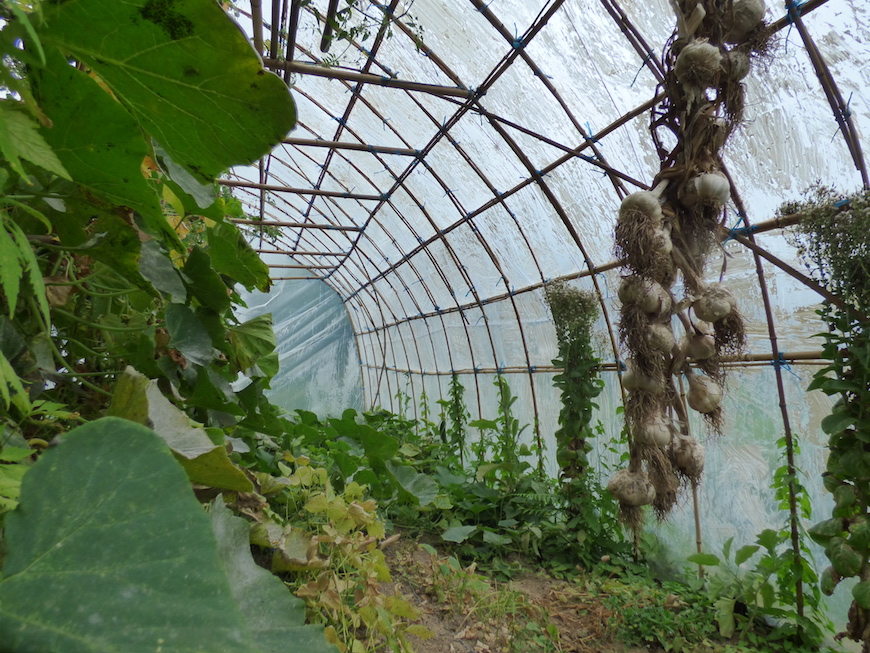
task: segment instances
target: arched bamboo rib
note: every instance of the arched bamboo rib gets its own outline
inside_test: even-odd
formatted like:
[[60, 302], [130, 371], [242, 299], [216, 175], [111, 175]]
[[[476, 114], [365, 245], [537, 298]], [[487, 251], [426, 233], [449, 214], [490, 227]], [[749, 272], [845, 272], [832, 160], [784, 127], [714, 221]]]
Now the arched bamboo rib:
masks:
[[270, 226], [292, 228], [321, 230], [338, 231], [361, 231], [362, 227], [344, 225], [320, 224], [292, 222], [251, 220], [243, 218], [233, 218], [229, 220], [234, 223], [250, 226]]
[[865, 188], [870, 188], [870, 182], [861, 147], [848, 104], [843, 98], [836, 83], [833, 78], [827, 65], [803, 22], [801, 16], [803, 7], [793, 0], [789, 0], [786, 4], [790, 21], [797, 28], [832, 110], [853, 160], [854, 165], [860, 174]]
[[325, 269], [333, 269], [336, 265], [314, 265], [292, 264], [274, 264], [270, 263], [266, 265], [271, 269], [308, 269], [312, 270]]
[[859, 319], [865, 322], [870, 321], [867, 316], [848, 305], [844, 301], [810, 278], [759, 246], [753, 240], [741, 235], [731, 234], [731, 238], [750, 249], [754, 254], [763, 258], [819, 294], [827, 301], [840, 308], [848, 309]]
[[664, 82], [664, 74], [659, 61], [646, 41], [615, 0], [599, 0], [617, 24], [620, 29], [641, 58], [644, 65], [650, 69], [658, 84]]
[[[568, 232], [582, 256], [587, 268], [591, 270], [595, 267], [572, 223], [542, 175], [537, 175], [531, 162], [519, 146], [503, 129], [498, 123], [492, 123], [493, 127], [509, 145], [517, 157], [527, 169], [532, 176], [536, 177], [540, 188], [560, 219], [564, 227]], [[603, 293], [596, 278], [593, 274], [591, 278], [607, 329], [613, 353], [615, 359], [619, 359], [619, 350]], [[511, 294], [509, 299], [515, 307], [515, 299]], [[526, 349], [526, 358], [530, 365], [528, 353]], [[622, 388], [622, 382], [620, 377], [620, 388]], [[524, 339], [522, 346], [526, 346]]]
[[[342, 115], [338, 121], [333, 139], [337, 141], [340, 139], [364, 87], [363, 83], [357, 83], [351, 91], [351, 97]], [[371, 48], [367, 53], [367, 57], [361, 71], [362, 74], [368, 74], [371, 67], [376, 60], [377, 54], [383, 42], [387, 29], [388, 21], [383, 21], [379, 28]], [[319, 177], [313, 185], [317, 188], [321, 187], [331, 166], [335, 150], [329, 150], [323, 163]], [[391, 0], [389, 6], [383, 7], [386, 15], [393, 15], [399, 0]], [[305, 212], [304, 218], [308, 219], [310, 211], [310, 205], [309, 210]], [[374, 213], [380, 208], [380, 203], [373, 208]], [[319, 14], [314, 14], [319, 18]], [[297, 237], [297, 246], [299, 239]]]
[[[647, 189], [647, 185], [608, 165], [603, 158], [596, 158], [577, 153], [570, 147], [546, 137], [536, 132], [484, 110], [479, 107], [473, 107], [472, 112], [493, 120], [497, 120], [506, 125], [553, 147], [572, 154], [618, 178], [639, 187]], [[424, 46], [420, 49], [440, 70], [460, 87], [465, 88], [460, 79], [443, 61], [434, 54], [428, 46]], [[580, 134], [585, 138], [589, 136], [574, 118], [545, 75], [541, 74], [538, 75], [564, 108]], [[422, 43], [404, 23], [394, 18], [393, 22], [401, 31], [414, 40], [418, 45]], [[502, 35], [512, 40], [509, 32], [503, 32]], [[600, 157], [600, 153], [594, 147], [595, 154]], [[541, 72], [536, 66], [532, 69]]]
[[264, 65], [268, 68], [279, 70], [285, 70], [294, 73], [355, 82], [411, 91], [421, 92], [436, 96], [468, 98], [473, 95], [475, 91], [464, 89], [447, 87], [379, 76], [372, 74], [360, 73], [337, 68], [326, 68], [312, 64], [295, 61], [283, 61], [272, 58], [264, 59]]
[[[520, 56], [547, 89], [561, 107], [563, 111], [578, 133], [582, 138], [587, 140], [591, 138], [565, 102], [552, 83], [524, 48], [520, 48]], [[481, 13], [508, 43], [513, 44], [515, 39], [512, 34], [482, 0], [471, 0], [476, 9]], [[618, 193], [626, 194], [626, 192], [621, 179], [608, 173], [610, 179]], [[591, 141], [591, 148], [596, 159], [600, 159], [608, 169], [609, 167], [604, 156], [594, 141]]]
[[[775, 375], [777, 391], [786, 447], [786, 461], [788, 478], [796, 479], [794, 452], [795, 445], [790, 423], [782, 373], [782, 355], [778, 346], [776, 327], [770, 300], [761, 254], [764, 250], [756, 246], [754, 234], [750, 231], [747, 238], [740, 237], [752, 246], [753, 256], [762, 297], [766, 323], [771, 349], [771, 357]], [[801, 526], [797, 510], [797, 491], [794, 481], [789, 481], [788, 486], [789, 519], [791, 542], [795, 570], [802, 569], [802, 563], [800, 541], [800, 532]], [[731, 197], [747, 228], [751, 230], [750, 219], [740, 194], [726, 166], [720, 160], [722, 172], [727, 176], [731, 190]], [[799, 574], [795, 580], [795, 607], [800, 618], [804, 616], [804, 591], [802, 578]]]
[[[509, 190], [490, 200], [447, 227], [432, 237], [423, 241], [408, 253], [409, 258], [415, 255], [429, 246], [436, 240], [501, 202], [508, 197], [520, 191], [536, 181], [531, 177], [524, 180]], [[650, 109], [661, 101], [665, 95], [660, 94], [629, 112], [593, 136], [594, 140], [599, 140], [634, 118]], [[540, 171], [540, 175], [545, 175], [571, 159], [578, 153], [583, 151], [589, 146], [589, 142], [578, 145], [570, 154], [561, 157]], [[372, 281], [376, 281], [380, 276], [375, 276]]]
[[368, 144], [332, 141], [317, 139], [285, 138], [282, 142], [285, 144], [301, 147], [309, 147], [328, 148], [338, 150], [345, 150], [364, 151], [382, 154], [387, 154], [405, 156], [418, 156], [418, 151], [413, 149], [379, 146]]
[[[726, 356], [721, 359], [723, 366], [739, 368], [754, 367], [780, 367], [793, 364], [803, 366], [811, 366], [826, 365], [830, 362], [823, 358], [821, 350], [812, 352], [780, 352], [779, 357], [775, 358], [769, 354], [746, 354], [731, 356]], [[565, 371], [562, 367], [550, 365], [538, 365], [530, 367], [512, 366], [500, 368], [468, 368], [446, 371], [434, 371], [389, 367], [389, 371], [400, 374], [427, 376], [469, 375], [522, 374], [557, 374]], [[619, 372], [623, 371], [621, 366], [615, 362], [601, 363], [596, 369], [601, 372]], [[370, 366], [375, 369], [380, 369], [380, 366]]]

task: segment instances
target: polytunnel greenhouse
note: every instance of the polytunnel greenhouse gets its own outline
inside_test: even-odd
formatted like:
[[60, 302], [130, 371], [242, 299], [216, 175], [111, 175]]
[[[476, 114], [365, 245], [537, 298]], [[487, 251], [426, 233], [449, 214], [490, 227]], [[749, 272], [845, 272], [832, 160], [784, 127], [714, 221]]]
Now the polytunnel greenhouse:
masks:
[[384, 4], [355, 0], [1, 0], [0, 187], [0, 416], [0, 651], [376, 652], [870, 651], [870, 179], [863, 151], [870, 118], [870, 5], [863, 0], [392, 0]]

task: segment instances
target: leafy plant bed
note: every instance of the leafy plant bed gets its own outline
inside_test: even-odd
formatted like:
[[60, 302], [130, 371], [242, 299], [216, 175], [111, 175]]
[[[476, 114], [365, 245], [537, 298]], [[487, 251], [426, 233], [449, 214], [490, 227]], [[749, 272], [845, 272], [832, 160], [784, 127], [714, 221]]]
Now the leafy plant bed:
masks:
[[402, 594], [419, 615], [419, 621], [432, 635], [414, 649], [428, 653], [459, 653], [463, 651], [505, 653], [561, 651], [583, 653], [638, 653], [642, 651], [661, 651], [711, 653], [742, 653], [810, 650], [784, 643], [769, 642], [763, 625], [743, 633], [741, 637], [720, 638], [717, 609], [701, 585], [653, 579], [650, 575], [631, 573], [604, 562], [588, 573], [579, 572], [568, 581], [531, 567], [523, 568], [512, 581], [501, 581], [472, 564], [462, 563], [443, 549], [410, 541], [401, 541], [386, 550], [386, 559], [394, 579], [389, 590]]

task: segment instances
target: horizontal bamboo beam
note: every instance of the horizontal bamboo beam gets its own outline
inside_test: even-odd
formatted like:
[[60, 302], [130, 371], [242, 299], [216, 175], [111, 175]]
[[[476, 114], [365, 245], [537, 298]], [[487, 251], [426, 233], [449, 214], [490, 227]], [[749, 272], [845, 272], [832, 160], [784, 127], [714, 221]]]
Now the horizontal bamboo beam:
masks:
[[337, 266], [333, 265], [315, 265], [293, 264], [266, 264], [271, 269], [312, 269], [333, 269]]
[[311, 195], [352, 199], [361, 200], [381, 201], [386, 198], [381, 195], [355, 194], [350, 192], [336, 191], [308, 188], [294, 188], [285, 186], [277, 185], [264, 184], [253, 182], [235, 180], [219, 179], [218, 183], [224, 186], [231, 187], [250, 188], [275, 192], [283, 192], [304, 195]]
[[366, 73], [361, 73], [338, 68], [330, 68], [294, 61], [281, 61], [276, 59], [268, 58], [264, 60], [264, 65], [268, 68], [284, 70], [294, 73], [368, 84], [410, 91], [416, 91], [438, 96], [448, 96], [468, 99], [474, 96], [473, 90], [435, 85], [397, 79]]
[[232, 218], [231, 222], [251, 227], [266, 226], [313, 229], [322, 230], [349, 231], [362, 231], [362, 227], [338, 225], [276, 221], [263, 221], [246, 219]]
[[268, 249], [255, 249], [256, 252], [260, 254], [275, 255], [300, 256], [322, 256], [345, 257], [349, 254], [345, 252], [327, 252], [305, 251], [290, 250]]
[[303, 147], [319, 147], [340, 150], [349, 150], [417, 157], [421, 153], [414, 149], [372, 145], [368, 144], [333, 141], [320, 139], [285, 138], [282, 142], [285, 144]]
[[[563, 372], [564, 368], [551, 365], [528, 366], [507, 366], [499, 368], [469, 368], [445, 371], [432, 371], [412, 370], [386, 366], [379, 366], [362, 363], [363, 367], [403, 374], [412, 374], [426, 376], [443, 376], [475, 374], [514, 374], [547, 373], [557, 374]], [[746, 354], [722, 357], [720, 361], [724, 364], [731, 367], [798, 364], [803, 365], [825, 364], [821, 350], [810, 352], [781, 352], [780, 357], [776, 359], [770, 354]], [[603, 363], [595, 368], [599, 371], [613, 372], [623, 367], [614, 362], [612, 363]]]

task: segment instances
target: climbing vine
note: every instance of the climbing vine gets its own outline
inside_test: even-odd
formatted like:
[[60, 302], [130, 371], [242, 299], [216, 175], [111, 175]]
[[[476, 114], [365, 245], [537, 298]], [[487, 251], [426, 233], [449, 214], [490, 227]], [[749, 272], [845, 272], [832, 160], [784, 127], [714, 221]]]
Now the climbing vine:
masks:
[[821, 185], [809, 190], [804, 201], [789, 203], [780, 208], [779, 214], [800, 214], [801, 220], [793, 236], [801, 257], [813, 276], [830, 291], [847, 303], [840, 308], [827, 303], [818, 313], [829, 329], [820, 335], [824, 342], [822, 355], [829, 363], [816, 373], [808, 389], [818, 389], [835, 399], [832, 412], [822, 420], [821, 427], [828, 436], [829, 457], [823, 477], [825, 488], [832, 493], [835, 504], [830, 518], [814, 525], [808, 532], [823, 548], [832, 565], [822, 572], [820, 582], [821, 591], [830, 596], [842, 580], [855, 577], [859, 581], [852, 589], [853, 599], [845, 632], [838, 635], [862, 642], [864, 652], [870, 650], [870, 455], [870, 336], [866, 324], [858, 315], [866, 315], [870, 304], [870, 191], [866, 190], [850, 195], [842, 195]]

